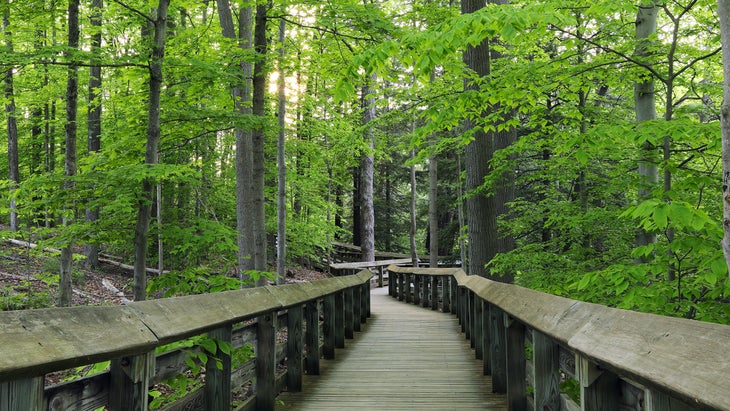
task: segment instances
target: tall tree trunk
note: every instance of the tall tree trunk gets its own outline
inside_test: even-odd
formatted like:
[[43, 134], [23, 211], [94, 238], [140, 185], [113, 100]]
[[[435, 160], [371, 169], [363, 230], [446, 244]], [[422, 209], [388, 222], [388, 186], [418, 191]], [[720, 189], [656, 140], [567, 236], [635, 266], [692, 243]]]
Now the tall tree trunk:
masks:
[[[475, 192], [483, 183], [489, 172], [489, 164], [493, 150], [493, 144], [489, 137], [482, 127], [477, 127], [473, 120], [468, 119], [464, 121], [464, 130], [472, 133], [472, 141], [466, 146], [465, 157], [466, 179], [466, 190], [469, 195], [466, 201], [469, 251], [468, 273], [472, 275], [489, 276], [489, 271], [486, 266], [496, 253], [496, 212], [493, 196]], [[490, 61], [489, 44], [486, 39], [475, 47], [468, 46], [464, 52], [462, 57], [465, 64], [476, 76], [484, 77], [490, 74]], [[462, 0], [461, 7], [462, 14], [469, 14], [477, 11], [485, 6], [485, 0]], [[464, 90], [469, 90], [479, 88], [468, 78], [464, 78]]]
[[[410, 181], [411, 185], [410, 208], [410, 227], [409, 234], [411, 258], [413, 267], [418, 267], [418, 260], [416, 240], [417, 223], [416, 214], [417, 186], [415, 161], [410, 168]], [[415, 149], [412, 149], [410, 158], [415, 159], [416, 155]]]
[[[284, 61], [285, 57], [286, 21], [282, 18], [279, 23], [279, 67], [278, 90], [278, 125], [277, 158], [278, 167], [277, 226], [277, 284], [283, 284], [286, 274], [286, 219], [287, 215], [286, 196], [286, 178], [287, 174], [286, 165], [285, 145], [286, 131], [286, 102]], [[282, 7], [282, 15], [285, 15], [285, 7]]]
[[[101, 147], [101, 119], [102, 109], [100, 92], [102, 83], [101, 71], [101, 67], [97, 65], [93, 65], [89, 69], [90, 73], [88, 90], [89, 102], [87, 127], [88, 131], [87, 147], [90, 154], [98, 152]], [[93, 0], [90, 21], [91, 26], [95, 28], [95, 32], [91, 37], [91, 42], [92, 54], [100, 51], [102, 38], [101, 33], [103, 0]], [[86, 264], [95, 268], [98, 264], [98, 256], [99, 248], [97, 244], [89, 243], [84, 245], [84, 253], [86, 257]], [[97, 207], [86, 207], [86, 223], [93, 224], [98, 220], [99, 212]]]
[[[641, 146], [638, 168], [639, 180], [638, 196], [640, 200], [649, 198], [658, 181], [658, 165], [659, 161], [657, 147], [648, 141]], [[645, 58], [650, 52], [648, 48], [651, 42], [650, 38], [656, 32], [657, 24], [657, 6], [651, 1], [642, 3], [638, 8], [636, 24], [636, 37], [638, 42], [635, 53], [638, 57]], [[640, 123], [656, 119], [655, 84], [655, 79], [651, 76], [643, 80], [635, 82], [634, 89], [634, 94], [636, 121]], [[656, 243], [656, 234], [639, 229], [636, 236], [636, 247]], [[645, 262], [644, 257], [636, 262]]]
[[[15, 192], [20, 181], [19, 170], [18, 149], [18, 133], [16, 115], [16, 109], [14, 97], [13, 70], [13, 66], [9, 66], [5, 73], [4, 80], [4, 84], [5, 108], [7, 120], [8, 150], [8, 157], [10, 188], [11, 192], [10, 197], [10, 227], [12, 232], [17, 232], [19, 228], [18, 216], [15, 196]], [[5, 38], [5, 44], [8, 51], [12, 52], [13, 47], [12, 34], [9, 29], [10, 3], [6, 0], [3, 5], [3, 30]]]
[[458, 236], [460, 255], [460, 266], [464, 271], [468, 270], [468, 247], [466, 243], [466, 238], [469, 233], [464, 231], [467, 230], [464, 209], [464, 196], [461, 175], [462, 170], [461, 159], [461, 155], [457, 153], [457, 193], [458, 203], [457, 207], [459, 231], [459, 238]]
[[374, 98], [371, 94], [371, 86], [375, 85], [376, 77], [372, 75], [369, 83], [362, 87], [361, 105], [363, 109], [362, 120], [365, 132], [365, 149], [361, 154], [360, 166], [361, 170], [360, 190], [361, 230], [361, 249], [363, 261], [375, 261], [374, 226], [374, 192], [373, 188], [374, 182], [374, 133], [371, 122], [375, 119], [375, 103]]
[[[167, 25], [167, 15], [170, 0], [160, 0], [156, 9], [156, 15], [153, 21], [153, 33], [154, 39], [149, 64], [149, 93], [147, 138], [145, 156], [145, 164], [153, 165], [158, 163], [158, 149], [160, 138], [160, 107], [163, 78], [162, 68]], [[135, 260], [134, 265], [134, 301], [140, 301], [146, 299], [146, 277], [147, 235], [151, 218], [153, 195], [155, 185], [153, 179], [143, 179], [142, 186], [142, 195], [138, 205], [137, 223], [135, 228], [134, 247]]]
[[[238, 251], [237, 255], [239, 272], [242, 280], [248, 281], [245, 271], [254, 269], [253, 258], [253, 238], [250, 214], [253, 207], [252, 194], [252, 189], [253, 147], [251, 129], [237, 126], [234, 131], [236, 143], [236, 210]], [[244, 116], [251, 114], [251, 79], [253, 72], [253, 63], [242, 59], [239, 63], [241, 70], [240, 77], [233, 86], [234, 110]], [[253, 46], [253, 7], [249, 5], [239, 9], [238, 32], [238, 46], [245, 52], [251, 50]], [[235, 40], [236, 36], [229, 0], [217, 0], [221, 28], [224, 36]]]
[[[267, 271], [267, 248], [265, 222], [266, 218], [265, 213], [265, 136], [263, 125], [265, 114], [265, 97], [267, 82], [266, 58], [268, 45], [266, 31], [268, 5], [264, 3], [256, 6], [254, 38], [254, 46], [257, 56], [257, 60], [254, 66], [253, 79], [253, 104], [252, 109], [253, 115], [260, 119], [260, 124], [253, 129], [252, 138], [253, 155], [252, 186], [253, 205], [251, 214], [253, 227], [254, 250], [253, 254], [254, 260], [254, 269], [258, 271]], [[266, 279], [262, 277], [257, 281], [257, 286], [266, 285]]]
[[432, 268], [438, 268], [439, 240], [439, 226], [438, 222], [439, 218], [438, 209], [438, 161], [435, 154], [429, 158], [429, 233], [430, 237], [429, 242], [429, 266]]
[[[66, 94], [65, 152], [65, 176], [64, 189], [68, 192], [72, 191], [75, 183], [71, 180], [76, 173], [77, 106], [78, 100], [78, 70], [76, 64], [71, 64], [68, 69], [68, 76]], [[73, 261], [72, 242], [64, 246], [61, 251], [59, 289], [59, 306], [71, 306], [72, 286], [72, 271]], [[70, 0], [68, 11], [68, 45], [70, 49], [78, 49], [79, 39], [79, 0]], [[75, 208], [73, 203], [65, 206], [67, 210], [63, 220], [64, 226], [72, 225]]]
[[362, 182], [361, 173], [361, 166], [352, 167], [353, 187], [352, 200], [352, 242], [354, 246], [362, 246], [362, 228], [361, 195], [361, 186]]
[[721, 107], [722, 151], [723, 176], [722, 185], [723, 208], [723, 222], [724, 236], [722, 242], [722, 246], [729, 275], [730, 273], [730, 0], [718, 0], [718, 13], [720, 22], [723, 62], [724, 86], [723, 101]]

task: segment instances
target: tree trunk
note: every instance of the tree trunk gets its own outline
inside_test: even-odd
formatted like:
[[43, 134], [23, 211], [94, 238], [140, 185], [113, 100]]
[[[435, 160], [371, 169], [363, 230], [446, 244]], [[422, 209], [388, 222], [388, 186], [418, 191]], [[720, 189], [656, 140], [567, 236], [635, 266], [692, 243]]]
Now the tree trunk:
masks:
[[438, 268], [439, 242], [439, 232], [438, 185], [438, 161], [436, 155], [432, 155], [429, 160], [429, 233], [430, 237], [429, 242], [429, 266], [432, 268]]
[[[252, 186], [253, 205], [251, 214], [252, 219], [254, 247], [253, 255], [254, 259], [254, 269], [258, 271], [267, 271], [267, 251], [265, 221], [265, 154], [264, 150], [265, 144], [265, 136], [263, 125], [265, 114], [265, 96], [267, 84], [266, 56], [268, 43], [267, 42], [266, 29], [268, 6], [264, 4], [257, 4], [256, 9], [254, 40], [254, 46], [257, 56], [257, 60], [254, 66], [253, 79], [253, 115], [258, 117], [261, 123], [253, 129], [252, 138], [253, 155]], [[267, 281], [262, 277], [257, 282], [257, 286], [266, 285]]]
[[352, 212], [352, 216], [353, 220], [352, 225], [352, 244], [356, 246], [362, 246], [362, 226], [361, 197], [362, 197], [361, 190], [361, 184], [362, 180], [361, 175], [361, 167], [357, 166], [352, 168], [353, 185], [352, 202], [353, 207]]
[[[252, 187], [252, 170], [253, 164], [252, 145], [252, 134], [250, 128], [244, 129], [237, 126], [234, 131], [236, 142], [236, 207], [238, 252], [237, 254], [239, 275], [242, 281], [248, 281], [245, 271], [254, 269], [253, 258], [253, 237], [250, 213], [253, 207], [251, 187]], [[251, 79], [253, 71], [253, 64], [242, 59], [239, 64], [241, 68], [240, 79], [232, 86], [234, 101], [235, 111], [244, 116], [251, 114]], [[253, 27], [253, 6], [246, 6], [239, 11], [238, 30], [238, 45], [244, 52], [252, 49]], [[229, 0], [217, 0], [221, 28], [224, 36], [235, 40], [236, 36]]]
[[371, 75], [370, 82], [362, 87], [361, 105], [363, 110], [362, 121], [365, 132], [365, 149], [361, 154], [361, 160], [360, 164], [361, 172], [360, 188], [361, 230], [361, 248], [363, 261], [375, 261], [374, 228], [374, 192], [373, 188], [374, 178], [374, 134], [371, 122], [375, 117], [375, 104], [374, 97], [371, 96], [371, 85], [374, 85], [376, 80], [375, 75]]
[[468, 248], [466, 242], [466, 237], [469, 232], [465, 232], [466, 228], [466, 224], [464, 212], [464, 197], [461, 174], [462, 170], [461, 161], [461, 155], [457, 153], [457, 196], [458, 200], [457, 211], [458, 213], [459, 235], [458, 239], [459, 243], [461, 266], [462, 270], [467, 271], [468, 269]]
[[[8, 157], [10, 188], [11, 192], [10, 197], [10, 228], [12, 232], [17, 232], [19, 228], [18, 216], [16, 202], [14, 193], [17, 188], [20, 181], [19, 173], [18, 146], [18, 133], [16, 115], [16, 108], [14, 96], [13, 72], [14, 68], [11, 66], [5, 71], [4, 84], [4, 94], [6, 101], [5, 108], [7, 119], [8, 151]], [[9, 24], [10, 5], [8, 0], [4, 3], [3, 23], [3, 30], [5, 37], [5, 44], [8, 51], [12, 52], [13, 47], [12, 38], [12, 34], [9, 30]]]
[[[101, 70], [101, 66], [90, 66], [90, 74], [88, 92], [89, 97], [88, 108], [88, 120], [87, 124], [88, 134], [87, 146], [89, 154], [98, 152], [101, 147], [101, 117], [102, 109], [100, 92], [102, 83]], [[92, 52], [98, 52], [101, 46], [102, 38], [101, 33], [103, 0], [93, 0], [90, 21], [91, 26], [95, 28], [95, 32], [91, 37], [91, 44]], [[98, 264], [98, 258], [99, 248], [97, 244], [89, 243], [84, 245], [84, 253], [86, 257], [86, 264], [91, 267], [96, 267]], [[94, 207], [86, 207], [86, 223], [93, 224], [98, 220], [99, 214], [98, 208]]]
[[[286, 158], [285, 153], [286, 123], [285, 119], [286, 113], [285, 72], [284, 68], [285, 50], [285, 39], [286, 21], [280, 18], [279, 27], [279, 68], [278, 91], [278, 136], [277, 147], [278, 181], [277, 212], [278, 216], [277, 227], [277, 284], [281, 284], [284, 282], [286, 273], [286, 219], [287, 215], [286, 198]], [[285, 7], [282, 7], [282, 16], [286, 13]]]
[[[418, 260], [416, 240], [416, 233], [417, 229], [416, 216], [417, 184], [415, 162], [410, 168], [411, 193], [410, 202], [410, 229], [409, 234], [411, 258], [413, 267], [418, 267]], [[410, 158], [415, 159], [416, 155], [415, 149], [412, 149]]]
[[[659, 161], [657, 147], [650, 142], [646, 142], [641, 147], [638, 167], [639, 179], [638, 195], [640, 200], [649, 198], [658, 181], [658, 165]], [[657, 24], [657, 7], [653, 2], [648, 5], [639, 5], [636, 23], [636, 36], [638, 44], [634, 53], [639, 57], [648, 57], [648, 47], [651, 41], [650, 37], [656, 32]], [[634, 86], [634, 93], [636, 121], [639, 123], [656, 119], [655, 80], [652, 76], [642, 81], [637, 81]], [[636, 236], [636, 247], [656, 243], [656, 234], [639, 229]], [[646, 262], [644, 257], [636, 262]]]
[[[68, 76], [66, 94], [65, 152], [65, 174], [64, 189], [68, 192], [72, 191], [74, 184], [71, 179], [76, 173], [77, 108], [78, 100], [78, 70], [76, 64], [71, 64], [68, 69]], [[68, 243], [61, 251], [59, 289], [59, 306], [70, 306], [72, 294], [72, 272], [73, 260], [72, 243]], [[68, 10], [68, 48], [73, 49], [78, 48], [79, 40], [79, 0], [70, 0]], [[63, 221], [65, 227], [72, 224], [75, 208], [73, 204], [67, 205]]]
[[[147, 137], [145, 156], [145, 164], [153, 165], [158, 163], [158, 149], [160, 138], [160, 104], [163, 81], [162, 67], [164, 56], [164, 48], [167, 25], [167, 16], [169, 0], [160, 0], [156, 10], [156, 18], [154, 18], [154, 39], [149, 64], [149, 95]], [[143, 179], [141, 199], [138, 204], [138, 211], [134, 242], [134, 300], [139, 301], [146, 299], [146, 270], [147, 236], [150, 222], [153, 197], [153, 192], [155, 185], [153, 179]]]
[[[464, 123], [464, 130], [472, 133], [473, 140], [467, 145], [465, 155], [466, 181], [466, 190], [469, 195], [466, 201], [469, 250], [468, 274], [472, 275], [489, 276], [489, 271], [486, 266], [496, 253], [496, 214], [494, 198], [483, 193], [475, 192], [483, 183], [489, 172], [489, 164], [493, 151], [493, 144], [489, 137], [482, 127], [477, 127], [473, 120], [467, 119]], [[463, 54], [463, 60], [465, 64], [476, 76], [483, 77], [490, 74], [490, 61], [489, 44], [486, 39], [475, 47], [468, 46]], [[485, 0], [463, 0], [461, 4], [462, 15], [477, 11], [485, 6]], [[464, 78], [464, 90], [479, 88], [468, 78]]]
[[724, 236], [722, 242], [722, 246], [728, 271], [730, 274], [730, 0], [718, 0], [718, 12], [720, 23], [723, 61], [724, 87], [723, 101], [721, 108], [722, 152], [723, 176], [722, 185], [723, 207], [723, 222]]

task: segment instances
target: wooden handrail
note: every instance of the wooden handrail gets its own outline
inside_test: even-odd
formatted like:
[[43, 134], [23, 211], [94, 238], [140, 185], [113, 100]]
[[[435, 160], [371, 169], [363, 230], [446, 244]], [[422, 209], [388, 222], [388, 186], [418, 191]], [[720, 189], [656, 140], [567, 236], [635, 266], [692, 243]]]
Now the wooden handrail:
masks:
[[[460, 319], [464, 331], [471, 340], [478, 357], [486, 358], [484, 371], [502, 373], [500, 362], [522, 370], [510, 368], [513, 378], [495, 382], [495, 386], [514, 384], [520, 386], [515, 390], [505, 387], [515, 410], [531, 401], [537, 410], [561, 400], [557, 397], [545, 398], [551, 390], [556, 392], [560, 370], [576, 376], [581, 386], [582, 401], [590, 404], [598, 401], [604, 409], [618, 409], [620, 390], [633, 390], [643, 397], [647, 409], [703, 409], [730, 410], [730, 351], [727, 344], [730, 339], [730, 326], [617, 309], [551, 295], [513, 285], [495, 282], [481, 277], [466, 275], [461, 269], [416, 269], [391, 266], [387, 268], [398, 281], [391, 281], [396, 289], [391, 291], [391, 295], [407, 301], [430, 297], [418, 284], [440, 282], [431, 289], [441, 292], [432, 296], [432, 303], [445, 302], [456, 295], [456, 303], [452, 309]], [[524, 384], [518, 377], [531, 375], [535, 395], [526, 396]], [[533, 345], [531, 365], [527, 369], [524, 348], [526, 342]], [[496, 346], [506, 352], [505, 359], [488, 351]], [[559, 356], [568, 353], [573, 356], [574, 361], [563, 362]], [[553, 381], [537, 381], [538, 374]], [[515, 366], [515, 357], [526, 363]], [[423, 281], [426, 276], [433, 281]]]
[[[0, 357], [0, 411], [38, 409], [43, 402], [43, 376], [48, 373], [112, 359], [111, 379], [123, 375], [129, 386], [125, 390], [138, 390], [135, 395], [125, 392], [109, 394], [110, 402], [118, 401], [112, 409], [134, 409], [134, 404], [126, 404], [120, 398], [145, 397], [151, 370], [154, 371], [154, 351], [156, 347], [204, 333], [214, 334], [219, 339], [229, 339], [232, 324], [259, 318], [257, 358], [265, 358], [261, 352], [271, 352], [272, 362], [276, 336], [262, 336], [262, 331], [273, 330], [272, 315], [288, 309], [298, 324], [289, 324], [301, 331], [302, 308], [308, 307], [307, 324], [318, 323], [316, 327], [308, 326], [307, 339], [317, 344], [316, 350], [310, 347], [308, 351], [319, 353], [319, 322], [321, 315], [328, 321], [340, 310], [349, 314], [350, 324], [336, 324], [347, 329], [359, 328], [369, 313], [369, 283], [372, 273], [366, 270], [352, 276], [331, 278], [315, 282], [245, 289], [227, 292], [144, 301], [117, 307], [80, 307], [0, 312], [0, 345], [4, 354]], [[257, 409], [273, 409], [275, 392], [271, 391], [257, 399]], [[350, 303], [331, 306], [321, 314], [319, 301], [341, 296]], [[258, 388], [273, 386], [273, 377], [269, 385], [257, 374]], [[318, 356], [306, 359], [312, 367], [319, 361]], [[337, 333], [344, 332], [332, 326], [326, 332]], [[274, 363], [263, 366], [274, 369]], [[302, 347], [298, 348], [300, 361]], [[118, 384], [111, 384], [115, 390]]]

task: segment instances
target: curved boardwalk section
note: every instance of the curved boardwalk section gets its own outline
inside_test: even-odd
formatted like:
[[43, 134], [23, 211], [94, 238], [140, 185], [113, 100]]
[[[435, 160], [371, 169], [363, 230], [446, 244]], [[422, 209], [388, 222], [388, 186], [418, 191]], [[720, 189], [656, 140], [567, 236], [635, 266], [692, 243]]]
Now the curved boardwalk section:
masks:
[[356, 409], [379, 410], [507, 410], [505, 396], [492, 393], [491, 378], [482, 375], [482, 362], [474, 359], [474, 355], [463, 335], [454, 316], [398, 301], [388, 296], [386, 287], [372, 291], [372, 317], [353, 340], [348, 340], [345, 349], [337, 349], [335, 361], [322, 361], [321, 376], [306, 376], [302, 393], [281, 393], [277, 410], [346, 410]]

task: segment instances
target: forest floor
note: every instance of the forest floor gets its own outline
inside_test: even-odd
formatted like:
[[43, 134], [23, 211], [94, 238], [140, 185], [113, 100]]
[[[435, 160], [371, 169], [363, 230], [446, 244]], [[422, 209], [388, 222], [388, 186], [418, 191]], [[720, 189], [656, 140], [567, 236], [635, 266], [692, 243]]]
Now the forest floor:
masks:
[[[0, 240], [0, 311], [5, 310], [54, 307], [58, 293], [59, 257], [51, 253], [41, 252]], [[132, 274], [129, 270], [103, 263], [92, 269], [79, 262], [75, 262], [73, 272], [73, 305], [120, 305], [132, 299]], [[307, 282], [326, 278], [329, 274], [300, 267], [288, 267], [286, 283]]]

